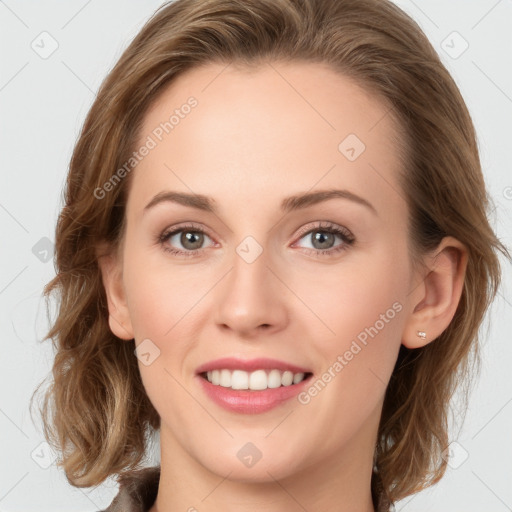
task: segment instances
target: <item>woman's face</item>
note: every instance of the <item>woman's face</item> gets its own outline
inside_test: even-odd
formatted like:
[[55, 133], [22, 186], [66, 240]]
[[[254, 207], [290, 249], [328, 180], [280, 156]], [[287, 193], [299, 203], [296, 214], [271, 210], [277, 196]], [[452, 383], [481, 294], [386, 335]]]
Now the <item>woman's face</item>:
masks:
[[137, 341], [140, 372], [148, 395], [161, 418], [162, 457], [173, 457], [234, 480], [266, 481], [285, 478], [303, 470], [329, 469], [373, 451], [385, 390], [395, 363], [405, 325], [414, 305], [409, 294], [415, 285], [408, 255], [406, 204], [398, 184], [399, 160], [389, 108], [328, 67], [310, 63], [280, 63], [248, 70], [213, 63], [180, 76], [160, 97], [144, 118], [126, 211], [126, 231], [122, 249], [122, 295], [127, 303], [113, 315], [119, 336]]

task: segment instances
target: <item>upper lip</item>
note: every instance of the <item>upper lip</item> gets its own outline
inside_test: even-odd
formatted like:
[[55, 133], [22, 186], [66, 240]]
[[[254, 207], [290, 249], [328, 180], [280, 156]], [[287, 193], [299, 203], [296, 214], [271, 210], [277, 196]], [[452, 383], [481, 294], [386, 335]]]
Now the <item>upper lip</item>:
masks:
[[277, 369], [283, 371], [290, 371], [294, 373], [310, 373], [309, 370], [287, 362], [275, 359], [267, 358], [258, 358], [247, 360], [229, 357], [226, 357], [207, 362], [198, 367], [196, 371], [199, 374], [210, 371], [223, 369], [236, 370], [243, 370], [248, 372], [263, 369], [269, 369], [267, 370]]

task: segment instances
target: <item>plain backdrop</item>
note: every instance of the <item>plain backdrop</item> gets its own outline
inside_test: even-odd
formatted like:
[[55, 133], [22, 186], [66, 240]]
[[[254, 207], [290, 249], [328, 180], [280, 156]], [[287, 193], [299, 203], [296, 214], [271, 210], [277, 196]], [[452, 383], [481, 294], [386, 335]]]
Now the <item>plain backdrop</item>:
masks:
[[[96, 511], [107, 506], [118, 491], [114, 479], [95, 489], [78, 489], [69, 485], [63, 473], [57, 469], [40, 427], [31, 420], [28, 403], [33, 390], [50, 372], [53, 354], [50, 341], [41, 342], [47, 328], [42, 288], [54, 275], [52, 256], [56, 218], [62, 203], [61, 194], [73, 145], [100, 83], [140, 28], [159, 5], [161, 1], [109, 0], [32, 1], [0, 0], [0, 221], [2, 240], [0, 254], [0, 324], [1, 328], [0, 393], [0, 512]], [[476, 125], [486, 181], [494, 202], [490, 221], [504, 243], [510, 247], [512, 230], [512, 179], [510, 154], [512, 109], [512, 3], [508, 0], [415, 0], [401, 0], [397, 3], [420, 24], [457, 82]], [[504, 512], [512, 509], [512, 380], [509, 372], [512, 365], [512, 303], [509, 265], [505, 265], [502, 287], [482, 329], [484, 336], [482, 372], [472, 394], [465, 423], [452, 426], [448, 472], [439, 484], [399, 503], [396, 510], [406, 512]], [[159, 462], [157, 438], [155, 448], [147, 463]]]

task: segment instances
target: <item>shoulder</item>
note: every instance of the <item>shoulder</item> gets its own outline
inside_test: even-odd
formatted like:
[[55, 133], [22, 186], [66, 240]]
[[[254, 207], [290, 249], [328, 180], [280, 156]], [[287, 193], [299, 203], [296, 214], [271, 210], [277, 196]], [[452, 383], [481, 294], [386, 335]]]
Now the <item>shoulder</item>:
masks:
[[160, 466], [154, 466], [124, 473], [119, 476], [118, 481], [120, 486], [119, 491], [108, 508], [101, 512], [147, 512], [153, 505], [156, 499], [158, 489], [160, 474]]

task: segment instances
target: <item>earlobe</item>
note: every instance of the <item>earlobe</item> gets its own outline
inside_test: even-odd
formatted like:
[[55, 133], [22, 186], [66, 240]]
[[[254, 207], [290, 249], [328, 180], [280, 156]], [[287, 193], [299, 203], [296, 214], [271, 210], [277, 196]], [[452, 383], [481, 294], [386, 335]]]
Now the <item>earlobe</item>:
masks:
[[412, 312], [405, 327], [402, 338], [402, 344], [408, 348], [419, 348], [435, 340], [444, 332], [452, 320], [454, 316], [461, 297], [463, 288], [468, 256], [466, 246], [453, 237], [444, 237], [428, 264], [429, 271], [423, 278], [420, 284], [416, 286], [410, 296], [413, 303]]
[[98, 262], [107, 299], [109, 315], [109, 326], [114, 335], [124, 340], [130, 340], [134, 338], [133, 331], [125, 297], [122, 280], [122, 271], [114, 256], [110, 254], [98, 256]]

